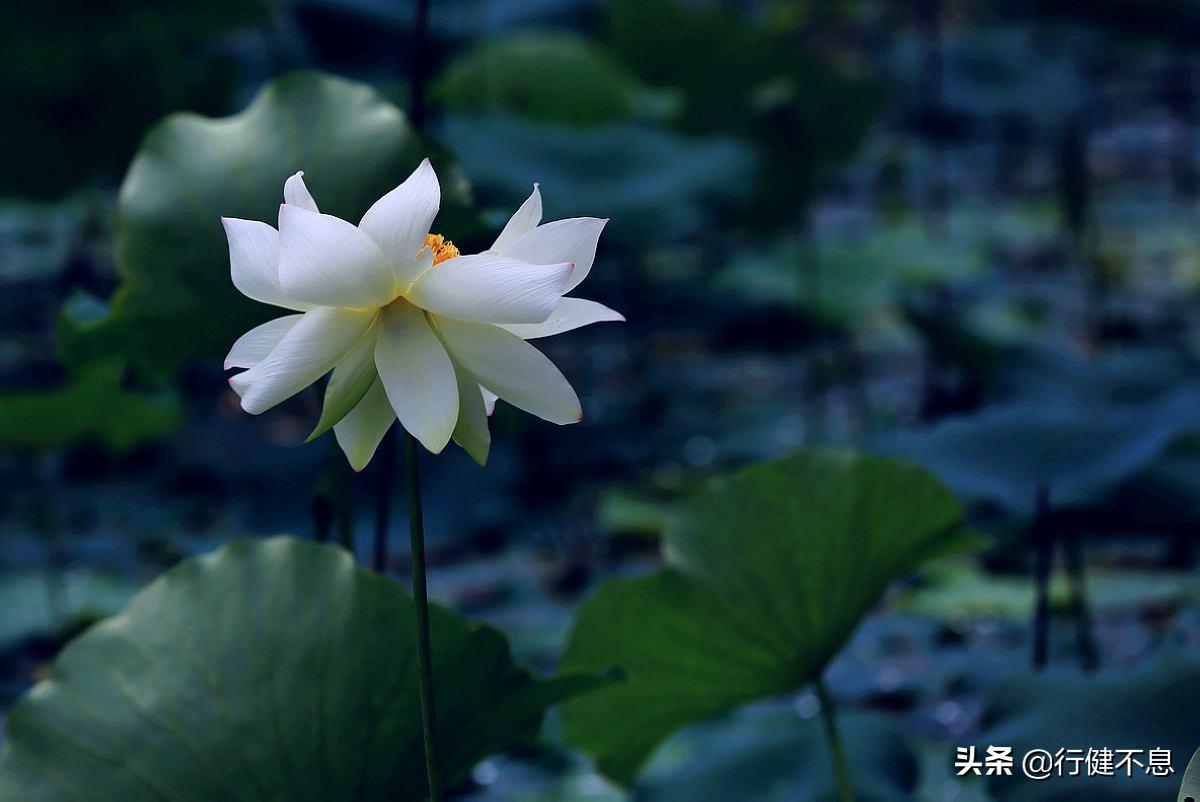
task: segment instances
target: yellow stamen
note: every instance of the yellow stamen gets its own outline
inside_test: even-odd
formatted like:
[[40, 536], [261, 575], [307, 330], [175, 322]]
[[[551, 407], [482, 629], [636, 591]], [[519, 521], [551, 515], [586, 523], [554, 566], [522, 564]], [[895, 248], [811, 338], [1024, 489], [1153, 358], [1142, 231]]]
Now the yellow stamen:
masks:
[[434, 257], [433, 264], [436, 265], [460, 255], [459, 249], [454, 245], [452, 241], [445, 239], [441, 234], [427, 234], [424, 245], [418, 255], [419, 256], [427, 249], [433, 252]]

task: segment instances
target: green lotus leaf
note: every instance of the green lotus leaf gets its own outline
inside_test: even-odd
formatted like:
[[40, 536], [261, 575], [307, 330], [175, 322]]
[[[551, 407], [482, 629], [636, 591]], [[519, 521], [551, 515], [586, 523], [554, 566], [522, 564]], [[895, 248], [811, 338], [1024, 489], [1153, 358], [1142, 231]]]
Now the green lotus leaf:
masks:
[[750, 467], [693, 496], [667, 531], [664, 547], [668, 567], [641, 579], [608, 581], [581, 609], [562, 663], [565, 671], [619, 670], [627, 680], [577, 698], [563, 708], [568, 741], [594, 754], [602, 771], [620, 783], [629, 783], [659, 743], [680, 727], [751, 702], [797, 690], [816, 679], [892, 581], [909, 573], [926, 560], [965, 548], [975, 540], [962, 523], [962, 511], [950, 492], [925, 471], [899, 462], [836, 451], [804, 450], [782, 459]]
[[1024, 518], [1033, 515], [1038, 489], [1046, 488], [1053, 506], [1082, 506], [1102, 500], [1118, 485], [1154, 463], [1181, 434], [1200, 428], [1195, 411], [1200, 407], [1200, 385], [1188, 384], [1154, 401], [1134, 404], [1081, 404], [1068, 399], [1041, 399], [993, 407], [971, 415], [949, 419], [927, 431], [902, 432], [879, 439], [879, 450], [924, 464], [940, 476], [966, 500], [993, 502]]
[[[104, 355], [128, 359], [156, 374], [170, 374], [190, 358], [220, 358], [247, 329], [283, 312], [243, 297], [230, 282], [227, 246], [220, 217], [238, 217], [275, 223], [286, 177], [300, 170], [322, 211], [356, 222], [376, 199], [403, 180], [428, 152], [399, 109], [370, 87], [322, 74], [301, 71], [270, 82], [242, 113], [214, 120], [191, 114], [172, 114], [149, 132], [127, 173], [118, 200], [115, 254], [121, 282], [104, 319], [85, 321], [69, 317], [62, 328], [61, 347], [66, 361], [78, 364]], [[452, 238], [466, 235], [470, 220], [463, 208], [464, 189], [452, 171], [442, 169], [443, 211], [438, 222]], [[435, 151], [435, 167], [447, 166]]]
[[[395, 581], [356, 568], [350, 555], [334, 547], [278, 538], [235, 542], [214, 553], [184, 561], [140, 593], [121, 614], [94, 627], [65, 648], [50, 673], [10, 711], [0, 767], [0, 799], [28, 802], [139, 802], [143, 800], [336, 802], [340, 800], [421, 800], [425, 792], [413, 601]], [[593, 678], [536, 679], [513, 663], [504, 636], [488, 626], [475, 626], [436, 605], [430, 610], [441, 769], [450, 786], [460, 781], [482, 757], [533, 738], [546, 708], [594, 683]]]

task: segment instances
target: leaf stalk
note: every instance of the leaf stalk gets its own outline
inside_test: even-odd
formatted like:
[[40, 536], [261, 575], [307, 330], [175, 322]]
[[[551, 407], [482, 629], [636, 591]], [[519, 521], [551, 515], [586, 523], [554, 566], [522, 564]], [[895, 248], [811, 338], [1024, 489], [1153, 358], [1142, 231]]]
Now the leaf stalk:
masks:
[[814, 689], [818, 697], [822, 721], [831, 756], [840, 802], [854, 802], [855, 798], [849, 767], [837, 726], [834, 703], [826, 688], [822, 679], [818, 678], [814, 683]]
[[435, 749], [436, 717], [430, 637], [425, 555], [423, 516], [420, 487], [419, 464], [419, 446], [412, 434], [406, 434], [408, 489], [408, 501], [412, 570], [412, 589], [416, 610], [419, 668], [419, 684], [423, 740], [430, 802], [441, 802], [442, 793]]

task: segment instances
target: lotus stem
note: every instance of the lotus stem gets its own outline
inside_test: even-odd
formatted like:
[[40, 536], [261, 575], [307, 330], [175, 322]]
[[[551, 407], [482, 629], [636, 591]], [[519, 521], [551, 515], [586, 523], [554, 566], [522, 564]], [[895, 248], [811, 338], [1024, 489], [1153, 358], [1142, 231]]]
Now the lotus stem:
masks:
[[1037, 670], [1044, 668], [1048, 660], [1050, 603], [1049, 594], [1050, 579], [1053, 565], [1053, 535], [1049, 519], [1050, 514], [1049, 491], [1045, 485], [1038, 487], [1034, 517], [1030, 525], [1030, 533], [1034, 549], [1034, 573], [1036, 597], [1033, 624], [1032, 665]]
[[[411, 434], [406, 434], [407, 472], [413, 595], [415, 603], [418, 640], [419, 680], [423, 740], [429, 798], [430, 802], [442, 802], [442, 790], [436, 755], [436, 712], [430, 639], [423, 519], [419, 471], [419, 444]], [[410, 91], [409, 118], [413, 128], [419, 135], [425, 127], [428, 29], [431, 0], [416, 0], [410, 68]]]
[[[408, 433], [406, 439], [412, 580], [418, 635], [419, 681], [423, 739], [429, 797], [430, 802], [441, 802], [442, 791], [436, 756], [436, 713], [430, 640], [423, 519], [420, 489], [418, 441]], [[431, 0], [416, 0], [410, 70], [410, 94], [409, 116], [412, 127], [418, 134], [423, 132], [426, 115], [427, 40]]]
[[855, 798], [849, 769], [841, 739], [838, 733], [834, 703], [820, 677], [814, 683], [814, 688], [818, 698], [823, 725], [832, 760], [840, 802], [854, 802]]
[[436, 731], [436, 717], [430, 637], [422, 505], [421, 501], [419, 467], [419, 444], [410, 433], [406, 438], [408, 485], [408, 498], [412, 571], [412, 587], [416, 610], [419, 666], [419, 683], [424, 750], [430, 802], [441, 802], [442, 792], [436, 757], [435, 739]]

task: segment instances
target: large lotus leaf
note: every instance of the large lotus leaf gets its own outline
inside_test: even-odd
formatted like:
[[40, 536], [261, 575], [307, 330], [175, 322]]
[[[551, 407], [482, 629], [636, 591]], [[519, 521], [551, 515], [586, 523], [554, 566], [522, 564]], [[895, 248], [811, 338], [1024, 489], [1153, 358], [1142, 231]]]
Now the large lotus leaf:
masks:
[[511, 37], [482, 44], [450, 64], [435, 85], [435, 95], [447, 108], [466, 113], [507, 112], [535, 120], [583, 125], [592, 125], [632, 117], [646, 91], [629, 72], [600, 48], [584, 39], [567, 33], [523, 33]]
[[[26, 695], [9, 714], [0, 768], [0, 799], [28, 802], [137, 802], [155, 800], [314, 800], [421, 800], [425, 794], [413, 602], [395, 581], [357, 569], [350, 555], [337, 548], [278, 538], [234, 543], [210, 555], [186, 560], [140, 593], [121, 614], [98, 625], [67, 646], [46, 679]], [[441, 768], [448, 783], [459, 782], [481, 757], [529, 739], [536, 732], [545, 708], [591, 684], [591, 679], [537, 680], [513, 664], [505, 639], [494, 629], [474, 626], [436, 605], [430, 610]]]
[[0, 394], [0, 451], [33, 452], [66, 446], [88, 439], [96, 440], [115, 452], [123, 452], [173, 431], [182, 421], [182, 412], [174, 396], [163, 393], [150, 394], [128, 390], [121, 387], [122, 367], [113, 363], [88, 366], [59, 389]]
[[664, 242], [695, 232], [704, 224], [703, 203], [708, 200], [734, 200], [745, 196], [754, 187], [735, 177], [747, 175], [753, 161], [747, 149], [728, 138], [688, 139], [656, 127], [634, 123], [615, 123], [593, 129], [577, 130], [554, 125], [536, 124], [501, 115], [470, 117], [454, 115], [446, 120], [443, 138], [477, 186], [507, 199], [511, 210], [529, 195], [532, 181], [540, 182], [548, 219], [581, 215], [613, 218], [608, 235], [634, 243]]
[[87, 0], [8, 0], [0, 5], [0, 94], [5, 100], [4, 114], [0, 116], [0, 134], [7, 156], [0, 174], [0, 191], [53, 199], [90, 181], [117, 178], [133, 154], [143, 131], [165, 112], [180, 108], [226, 109], [237, 74], [227, 48], [214, 46], [213, 37], [266, 20], [276, 3], [271, 0], [110, 0], [101, 4]]
[[1039, 487], [1046, 487], [1053, 506], [1081, 505], [1097, 501], [1122, 481], [1153, 462], [1182, 433], [1199, 427], [1200, 390], [1189, 385], [1155, 402], [1131, 405], [1052, 403], [1016, 404], [994, 407], [973, 415], [951, 419], [926, 432], [907, 432], [883, 437], [878, 450], [925, 464], [965, 499], [993, 502], [1020, 516], [1032, 514]]
[[[121, 281], [107, 318], [64, 326], [63, 351], [69, 361], [86, 361], [99, 354], [121, 356], [157, 372], [171, 372], [191, 357], [222, 357], [236, 338], [250, 327], [281, 312], [242, 297], [229, 280], [228, 250], [220, 220], [221, 215], [275, 222], [282, 199], [283, 181], [300, 169], [322, 210], [356, 222], [373, 201], [401, 181], [426, 153], [401, 111], [370, 87], [307, 71], [291, 74], [270, 83], [241, 114], [215, 120], [184, 113], [168, 117], [148, 134], [122, 185], [118, 202], [115, 253]], [[455, 226], [455, 182], [443, 172], [443, 212], [438, 225]], [[461, 232], [445, 230], [452, 237]]]
[[668, 567], [642, 579], [609, 581], [582, 607], [563, 660], [563, 670], [591, 672], [614, 666], [627, 680], [578, 698], [563, 709], [568, 741], [595, 754], [601, 770], [621, 783], [630, 783], [649, 754], [666, 736], [683, 726], [756, 700], [797, 690], [816, 678], [890, 583], [930, 558], [961, 549], [974, 540], [962, 526], [962, 511], [950, 492], [923, 470], [894, 461], [834, 451], [806, 450], [743, 470], [691, 498], [667, 532], [664, 549]]
[[[838, 796], [827, 740], [818, 717], [800, 718], [791, 702], [773, 705], [753, 706], [724, 719], [702, 723], [683, 730], [664, 744], [639, 780], [636, 798], [641, 802], [786, 802], [799, 799], [808, 802], [833, 802]], [[917, 760], [885, 718], [861, 714], [838, 715], [838, 728], [852, 772], [855, 799], [875, 802], [911, 800], [916, 789], [918, 770]]]
[[[1188, 761], [1196, 746], [1196, 721], [1200, 719], [1200, 664], [1193, 658], [1168, 654], [1157, 662], [1134, 670], [1112, 670], [1089, 676], [1063, 670], [1013, 680], [1000, 688], [990, 702], [983, 721], [982, 745], [1011, 745], [1018, 761], [1030, 749], [1064, 750], [1081, 749], [1171, 750], [1173, 774], [1163, 777], [1155, 776], [1134, 765], [1131, 777], [1123, 767], [1113, 776], [1087, 776], [1087, 766], [1082, 766], [1079, 775], [1036, 781], [1022, 777], [1018, 762], [1014, 776], [988, 778], [990, 796], [999, 802], [1081, 799], [1101, 801], [1157, 799], [1173, 799]], [[1145, 751], [1133, 756], [1145, 766], [1149, 759]]]

